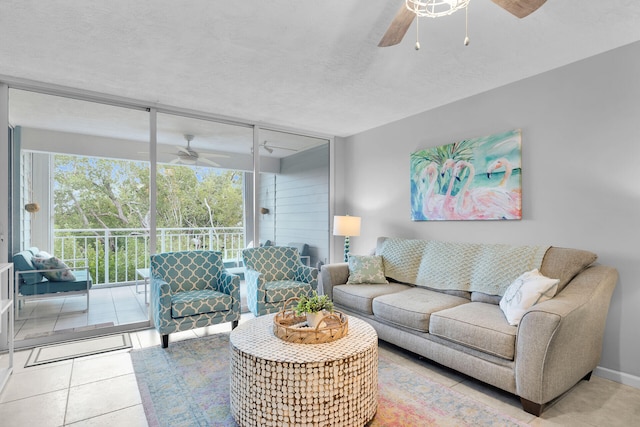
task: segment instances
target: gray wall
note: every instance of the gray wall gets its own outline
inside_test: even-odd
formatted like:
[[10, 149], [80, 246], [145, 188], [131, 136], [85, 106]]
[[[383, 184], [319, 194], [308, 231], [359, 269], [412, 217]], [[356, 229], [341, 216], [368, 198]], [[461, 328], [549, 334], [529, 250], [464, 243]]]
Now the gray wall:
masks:
[[[337, 170], [336, 182], [343, 182], [345, 186], [344, 200], [335, 200], [352, 214], [362, 216], [362, 235], [352, 239], [352, 253], [368, 253], [375, 245], [376, 237], [381, 235], [457, 241], [539, 244], [587, 249], [599, 254], [599, 263], [615, 266], [619, 271], [620, 279], [614, 294], [607, 322], [601, 364], [596, 374], [640, 388], [640, 341], [637, 330], [640, 323], [640, 226], [640, 182], [638, 175], [640, 124], [640, 43], [635, 43], [597, 56], [344, 139], [346, 167]], [[410, 193], [409, 154], [416, 150], [514, 129], [522, 128], [522, 151], [523, 217], [522, 221], [414, 222], [410, 221]]]
[[286, 157], [281, 161], [279, 174], [261, 174], [260, 206], [270, 209], [270, 214], [260, 216], [260, 241], [271, 240], [278, 245], [285, 245], [293, 242], [306, 243], [310, 246], [311, 258], [311, 266], [315, 266], [318, 261], [327, 262], [329, 257], [329, 143]]

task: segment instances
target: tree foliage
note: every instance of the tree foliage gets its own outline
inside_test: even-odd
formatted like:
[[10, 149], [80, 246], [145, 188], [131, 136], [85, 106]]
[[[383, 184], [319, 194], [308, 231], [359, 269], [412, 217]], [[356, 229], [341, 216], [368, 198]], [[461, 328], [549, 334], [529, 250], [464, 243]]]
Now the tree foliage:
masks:
[[[61, 155], [56, 155], [54, 179], [55, 225], [56, 229], [101, 228], [147, 228], [149, 224], [149, 192], [150, 184], [148, 163], [122, 160], [101, 159]], [[243, 224], [242, 172], [199, 167], [168, 165], [159, 165], [157, 177], [157, 227], [162, 228], [185, 227], [191, 228], [206, 227], [237, 227]]]

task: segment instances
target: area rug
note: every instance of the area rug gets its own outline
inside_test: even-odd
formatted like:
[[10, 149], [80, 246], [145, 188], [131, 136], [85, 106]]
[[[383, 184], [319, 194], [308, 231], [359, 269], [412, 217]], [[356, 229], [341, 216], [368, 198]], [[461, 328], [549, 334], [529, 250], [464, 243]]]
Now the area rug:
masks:
[[[131, 351], [131, 356], [147, 420], [150, 427], [236, 426], [229, 405], [229, 334], [225, 333], [173, 343], [165, 350], [159, 346]], [[372, 427], [481, 426], [527, 426], [521, 422], [466, 396], [430, 380], [417, 372], [381, 356], [379, 362], [379, 404], [376, 416], [367, 426]]]
[[130, 348], [132, 347], [130, 336], [127, 332], [106, 336], [76, 340], [72, 341], [44, 346], [34, 348], [26, 362], [25, 367], [35, 366], [55, 362], [112, 351]]

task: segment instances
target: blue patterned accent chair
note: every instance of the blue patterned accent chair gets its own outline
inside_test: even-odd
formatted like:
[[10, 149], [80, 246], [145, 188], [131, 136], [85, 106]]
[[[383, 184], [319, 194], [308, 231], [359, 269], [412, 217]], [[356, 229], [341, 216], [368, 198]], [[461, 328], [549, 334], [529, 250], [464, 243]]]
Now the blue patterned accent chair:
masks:
[[256, 316], [277, 312], [282, 309], [285, 302], [290, 298], [305, 295], [311, 296], [313, 291], [317, 290], [317, 283], [318, 269], [306, 266], [302, 263], [297, 249], [289, 247], [267, 246], [263, 247], [244, 249], [242, 253], [245, 270], [245, 279], [247, 286], [247, 304], [252, 313]]
[[150, 257], [151, 277], [151, 303], [155, 326], [161, 336], [163, 349], [168, 347], [168, 337], [170, 333], [232, 321], [232, 328], [236, 327], [240, 318], [240, 280], [238, 276], [228, 273], [222, 265], [222, 253], [213, 251], [182, 251], [157, 254]]

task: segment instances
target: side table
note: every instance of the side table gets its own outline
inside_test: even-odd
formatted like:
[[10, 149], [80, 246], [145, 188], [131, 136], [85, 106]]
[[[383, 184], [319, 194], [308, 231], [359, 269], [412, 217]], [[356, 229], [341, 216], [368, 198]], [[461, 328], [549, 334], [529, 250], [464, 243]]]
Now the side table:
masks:
[[145, 300], [145, 304], [148, 304], [148, 297], [147, 293], [150, 275], [150, 268], [139, 268], [135, 270], [136, 272], [136, 293], [140, 293], [138, 291], [138, 277], [139, 277], [143, 280], [144, 286]]
[[273, 335], [273, 319], [275, 313], [253, 319], [240, 325], [232, 331], [230, 336], [231, 348], [231, 410], [238, 424], [244, 426], [281, 426], [290, 425], [339, 426], [363, 426], [375, 416], [378, 402], [378, 341], [376, 332], [369, 324], [357, 318], [349, 317], [349, 330], [346, 336], [333, 342], [321, 344], [297, 344], [284, 341]]

